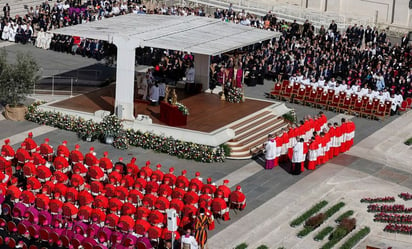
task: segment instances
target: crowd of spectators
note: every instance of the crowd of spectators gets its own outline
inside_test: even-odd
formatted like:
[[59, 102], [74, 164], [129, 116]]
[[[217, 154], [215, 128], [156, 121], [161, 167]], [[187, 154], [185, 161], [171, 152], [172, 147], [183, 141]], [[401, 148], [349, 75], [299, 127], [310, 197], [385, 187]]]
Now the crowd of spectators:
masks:
[[105, 151], [99, 159], [93, 147], [83, 155], [79, 145], [75, 145], [73, 150], [69, 150], [66, 140], [54, 148], [47, 137], [42, 144], [38, 145], [31, 132], [16, 151], [10, 144], [10, 140], [6, 139], [1, 149], [0, 164], [0, 232], [0, 238], [14, 239], [18, 243], [32, 244], [50, 248], [73, 247], [77, 248], [76, 243], [88, 248], [86, 244], [99, 245], [103, 248], [125, 248], [123, 246], [135, 246], [138, 241], [144, 242], [148, 248], [169, 248], [172, 233], [168, 229], [167, 209], [174, 210], [177, 215], [175, 239], [179, 241], [185, 230], [194, 228], [196, 243], [203, 249], [207, 239], [207, 230], [214, 230], [214, 219], [230, 220], [229, 209], [243, 210], [246, 205], [246, 199], [239, 185], [233, 191], [228, 187], [229, 180], [224, 180], [223, 184], [218, 186], [209, 178], [204, 182], [199, 172], [195, 172], [195, 177], [189, 178], [185, 169], [180, 175], [175, 175], [174, 168], [170, 167], [168, 171], [164, 172], [160, 163], [154, 168], [149, 160], [144, 167], [139, 167], [133, 157], [129, 163], [120, 158], [114, 163]]
[[[303, 25], [299, 25], [295, 22], [287, 24], [282, 21], [278, 22], [275, 16], [269, 13], [263, 19], [263, 27], [282, 32], [280, 39], [253, 45], [231, 54], [214, 57], [212, 61], [211, 79], [217, 84], [221, 84], [219, 71], [232, 71], [236, 67], [241, 66], [246, 73], [245, 84], [252, 86], [263, 82], [262, 78], [270, 79], [276, 82], [287, 80], [295, 81], [306, 84], [321, 84], [336, 80], [338, 84], [348, 85], [350, 89], [354, 85], [360, 88], [365, 88], [367, 92], [376, 91], [378, 95], [384, 93], [384, 95], [401, 94], [403, 98], [412, 97], [412, 50], [405, 35], [399, 43], [393, 44], [387, 36], [385, 30], [378, 31], [376, 27], [352, 25], [341, 33], [337, 28], [336, 23], [332, 22], [326, 29], [323, 25], [318, 32], [314, 32], [314, 27], [307, 20]], [[229, 73], [230, 77], [225, 77], [230, 82], [233, 75]]]
[[[246, 47], [232, 53], [213, 57], [211, 68], [211, 88], [222, 83], [218, 72], [234, 71], [234, 68], [241, 68], [245, 73], [245, 81], [247, 85], [263, 84], [264, 78], [279, 81], [293, 77], [300, 73], [304, 81], [315, 82], [334, 79], [339, 83], [345, 82], [349, 86], [356, 84], [371, 90], [381, 91], [385, 89], [392, 94], [401, 94], [404, 98], [412, 96], [412, 88], [411, 49], [406, 36], [398, 43], [392, 44], [385, 31], [373, 27], [354, 24], [349, 26], [342, 32], [338, 30], [337, 25], [333, 20], [327, 27], [323, 26], [316, 32], [314, 26], [307, 20], [301, 25], [295, 21], [291, 23], [279, 19], [271, 11], [261, 17], [242, 11], [234, 11], [232, 4], [226, 9], [217, 9], [210, 15], [201, 7], [185, 7], [160, 5], [148, 7], [138, 1], [122, 1], [110, 0], [102, 1], [90, 0], [83, 4], [73, 1], [59, 1], [52, 6], [46, 1], [40, 6], [30, 7], [26, 16], [11, 18], [5, 15], [2, 22], [2, 38], [22, 42], [26, 42], [39, 35], [42, 41], [36, 42], [37, 46], [75, 54], [76, 53], [98, 59], [115, 54], [115, 47], [104, 42], [78, 37], [57, 36], [44, 38], [43, 32], [56, 28], [93, 21], [129, 13], [139, 14], [188, 15], [206, 16], [228, 22], [281, 32], [280, 38]], [[192, 61], [192, 55], [181, 51], [171, 51], [153, 48], [140, 48], [135, 50], [138, 64], [155, 66], [155, 76], [165, 78], [169, 81], [175, 82], [183, 78]], [[14, 38], [7, 30], [17, 30], [18, 26], [20, 31], [18, 38]], [[229, 73], [225, 81], [232, 82], [234, 76]], [[15, 28], [10, 28], [12, 24]]]

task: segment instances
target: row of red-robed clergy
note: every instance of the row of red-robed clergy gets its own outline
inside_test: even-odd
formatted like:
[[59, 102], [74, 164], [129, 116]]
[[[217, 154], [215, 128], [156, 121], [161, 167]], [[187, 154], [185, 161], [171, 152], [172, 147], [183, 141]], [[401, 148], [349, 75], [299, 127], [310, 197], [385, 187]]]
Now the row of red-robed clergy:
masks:
[[[279, 159], [289, 158], [293, 162], [300, 162], [309, 161], [308, 168], [315, 169], [315, 166], [322, 164], [341, 153], [348, 151], [353, 144], [356, 126], [352, 120], [341, 119], [341, 123], [328, 123], [325, 115], [321, 112], [313, 118], [308, 116], [302, 121], [297, 124], [293, 124], [279, 132], [273, 138], [269, 138], [265, 145], [266, 152], [265, 156], [267, 160], [275, 160], [275, 166], [279, 165]], [[300, 138], [304, 139], [303, 150], [298, 152], [302, 154], [293, 161], [294, 148], [298, 143]]]
[[[37, 147], [33, 150], [29, 150], [28, 144], [35, 143], [30, 132], [28, 137], [14, 155], [8, 140], [2, 148], [3, 154], [3, 168], [6, 173], [5, 178], [11, 177], [11, 167], [15, 166], [17, 171], [21, 171], [27, 180], [27, 186], [30, 192], [35, 194], [41, 192], [49, 198], [56, 198], [62, 201], [71, 200], [81, 197], [83, 203], [75, 203], [81, 206], [80, 204], [91, 205], [94, 201], [94, 196], [106, 195], [110, 192], [108, 203], [104, 203], [105, 198], [97, 198], [102, 208], [114, 203], [112, 211], [121, 212], [120, 204], [130, 201], [128, 197], [132, 190], [136, 205], [142, 204], [142, 200], [146, 199], [148, 207], [153, 209], [158, 199], [163, 200], [158, 204], [163, 207], [163, 211], [170, 206], [169, 201], [175, 197], [184, 201], [176, 204], [180, 212], [187, 204], [194, 207], [187, 207], [196, 213], [194, 208], [201, 207], [211, 208], [215, 202], [217, 209], [211, 212], [220, 212], [225, 220], [229, 219], [229, 211], [230, 203], [236, 204], [239, 209], [243, 209], [246, 205], [246, 199], [239, 185], [233, 193], [228, 186], [229, 181], [225, 180], [223, 184], [216, 187], [211, 178], [207, 178], [207, 183], [203, 184], [199, 171], [189, 182], [184, 169], [179, 177], [174, 175], [174, 168], [169, 168], [169, 173], [165, 174], [161, 171], [161, 167], [159, 163], [156, 170], [151, 170], [149, 160], [140, 170], [135, 163], [136, 159], [132, 158], [130, 163], [125, 164], [121, 158], [113, 165], [106, 151], [100, 161], [96, 158], [93, 148], [84, 157], [79, 150], [80, 146], [76, 145], [74, 150], [69, 152], [66, 141], [59, 145], [57, 151], [58, 155], [53, 158], [53, 149], [49, 144], [48, 138], [40, 147], [49, 149], [42, 154]], [[15, 176], [6, 180], [4, 186], [16, 185], [18, 180]], [[15, 193], [15, 199], [19, 199], [21, 194]], [[52, 161], [48, 160], [53, 159], [51, 164], [52, 170], [46, 165]], [[33, 194], [32, 200], [34, 203], [36, 198]], [[71, 191], [63, 191], [69, 187]], [[4, 193], [9, 189], [3, 189]], [[18, 192], [22, 191], [14, 188]], [[90, 190], [93, 194], [88, 194]], [[76, 190], [78, 194], [73, 194]]]

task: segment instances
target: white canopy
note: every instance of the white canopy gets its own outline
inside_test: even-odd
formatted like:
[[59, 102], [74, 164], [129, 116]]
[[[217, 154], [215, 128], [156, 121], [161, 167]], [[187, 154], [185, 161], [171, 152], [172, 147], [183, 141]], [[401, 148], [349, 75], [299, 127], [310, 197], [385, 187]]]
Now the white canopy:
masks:
[[135, 47], [151, 47], [184, 51], [200, 54], [209, 55], [216, 55], [276, 37], [279, 37], [279, 33], [271, 31], [262, 30], [237, 24], [223, 22], [219, 19], [191, 16], [141, 15], [133, 14], [129, 14], [92, 22], [58, 29], [53, 31], [53, 33], [66, 35], [77, 36], [107, 41], [111, 43], [115, 43], [116, 36], [131, 41], [135, 41]]

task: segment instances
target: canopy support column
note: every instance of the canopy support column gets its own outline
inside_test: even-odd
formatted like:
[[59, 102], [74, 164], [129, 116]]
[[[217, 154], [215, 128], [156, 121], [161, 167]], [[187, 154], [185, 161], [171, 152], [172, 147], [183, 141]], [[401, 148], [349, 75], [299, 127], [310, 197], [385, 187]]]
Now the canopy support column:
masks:
[[209, 55], [199, 54], [195, 53], [197, 54], [194, 54], [195, 77], [195, 83], [200, 84], [202, 84], [202, 91], [209, 89], [209, 79], [210, 61], [210, 57]]
[[126, 41], [122, 39], [118, 39], [118, 40], [114, 42], [117, 47], [117, 54], [116, 77], [115, 109], [114, 110], [115, 115], [120, 119], [125, 120], [134, 120], [134, 88], [135, 66], [135, 46], [133, 46], [131, 42]]

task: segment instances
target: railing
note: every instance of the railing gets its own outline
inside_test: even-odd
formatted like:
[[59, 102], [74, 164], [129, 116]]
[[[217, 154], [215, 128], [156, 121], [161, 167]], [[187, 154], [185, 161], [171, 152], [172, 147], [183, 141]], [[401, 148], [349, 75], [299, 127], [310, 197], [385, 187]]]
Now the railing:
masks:
[[78, 78], [57, 76], [53, 75], [54, 76], [45, 77], [41, 78], [34, 86], [33, 91], [33, 95], [40, 94], [51, 94], [52, 96], [57, 95], [68, 95], [72, 97], [74, 92], [78, 92], [77, 89], [77, 79]]

